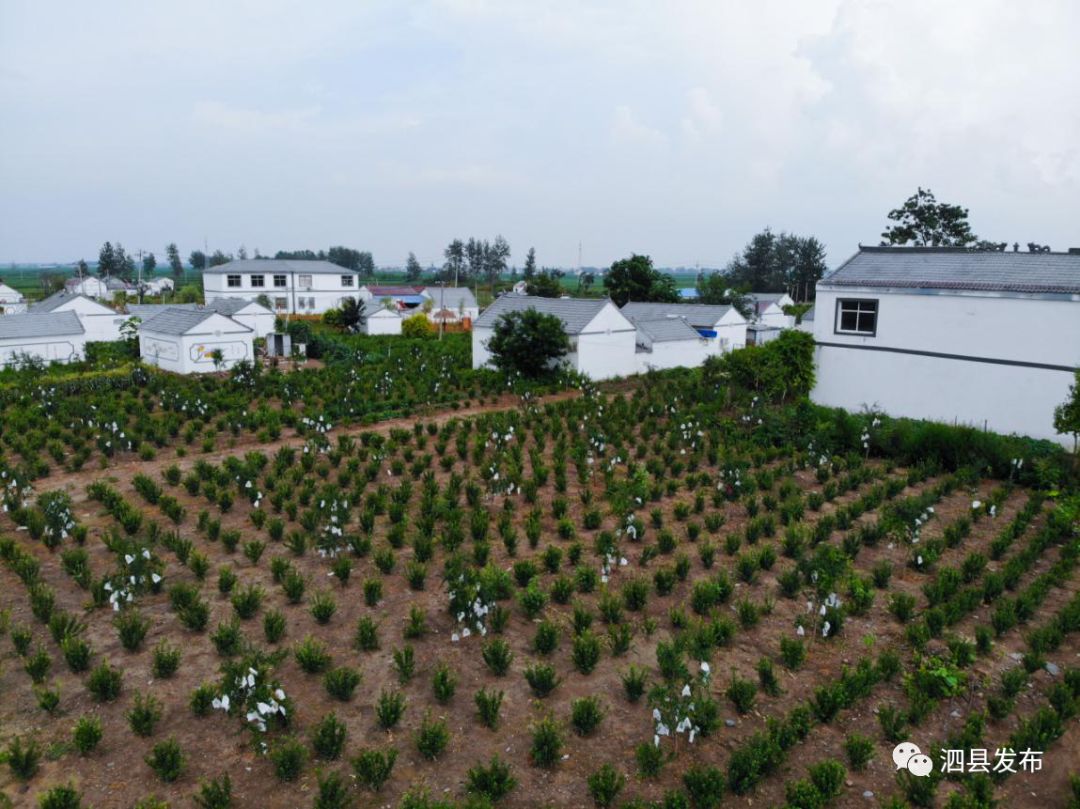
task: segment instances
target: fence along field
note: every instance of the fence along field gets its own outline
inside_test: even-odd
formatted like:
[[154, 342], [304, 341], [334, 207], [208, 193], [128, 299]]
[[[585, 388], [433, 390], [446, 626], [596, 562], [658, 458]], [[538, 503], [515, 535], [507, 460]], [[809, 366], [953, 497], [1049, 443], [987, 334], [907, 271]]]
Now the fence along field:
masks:
[[[131, 806], [151, 795], [179, 807], [198, 795], [206, 805], [301, 806], [379, 805], [632, 806], [853, 805], [869, 790], [881, 805], [1058, 805], [1068, 800], [1080, 692], [1077, 497], [1064, 490], [1057, 451], [1043, 445], [794, 406], [773, 406], [746, 392], [719, 392], [696, 373], [678, 371], [615, 394], [589, 388], [578, 398], [549, 404], [529, 395], [507, 410], [346, 434], [306, 428], [297, 444], [261, 451], [253, 445], [214, 461], [192, 456], [65, 476], [66, 492], [50, 488], [48, 476], [7, 489], [0, 602], [9, 619], [3, 661], [6, 792], [16, 803], [70, 781], [88, 806]], [[919, 778], [896, 770], [890, 751], [903, 738], [923, 748], [1028, 747], [1046, 750], [1037, 774]], [[169, 434], [159, 451], [192, 444]], [[57, 466], [78, 451], [68, 441]]]

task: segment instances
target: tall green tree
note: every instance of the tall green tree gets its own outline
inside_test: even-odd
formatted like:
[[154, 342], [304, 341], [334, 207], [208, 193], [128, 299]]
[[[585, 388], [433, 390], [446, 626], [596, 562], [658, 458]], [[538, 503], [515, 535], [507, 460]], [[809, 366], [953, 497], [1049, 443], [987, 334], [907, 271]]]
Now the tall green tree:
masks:
[[523, 277], [526, 281], [532, 278], [536, 271], [536, 255], [534, 247], [530, 247], [527, 253], [523, 269]]
[[116, 270], [115, 274], [126, 281], [131, 281], [136, 276], [136, 266], [134, 257], [126, 252], [122, 245], [118, 242], [114, 248], [114, 263]]
[[529, 378], [538, 378], [555, 372], [570, 349], [570, 341], [559, 318], [530, 308], [524, 311], [508, 312], [497, 319], [487, 345], [497, 368], [506, 372], [517, 373]]
[[445, 263], [444, 268], [445, 277], [448, 282], [452, 282], [456, 285], [466, 278], [465, 244], [459, 239], [454, 239], [447, 247], [444, 252]]
[[152, 276], [156, 269], [157, 263], [156, 258], [153, 252], [149, 252], [143, 257], [142, 266], [144, 276]]
[[494, 285], [507, 269], [511, 249], [509, 244], [503, 236], [497, 235], [491, 245], [484, 241], [484, 274], [488, 284]]
[[750, 292], [765, 292], [786, 291], [797, 300], [812, 300], [815, 293], [815, 286], [826, 270], [824, 245], [814, 237], [802, 237], [784, 232], [775, 233], [768, 227], [753, 237], [740, 253], [735, 256], [724, 270], [727, 287]]
[[422, 267], [414, 253], [410, 252], [407, 259], [405, 268], [406, 274], [406, 280], [412, 283], [420, 280], [423, 272]]
[[203, 251], [195, 250], [190, 253], [188, 261], [191, 266], [196, 270], [201, 272], [207, 268], [207, 257]]
[[226, 255], [221, 250], [217, 250], [209, 257], [208, 262], [210, 267], [221, 266], [233, 260], [231, 255]]
[[889, 212], [887, 217], [897, 224], [888, 226], [882, 234], [883, 244], [934, 247], [942, 246], [965, 247], [976, 242], [977, 238], [968, 222], [968, 209], [958, 205], [938, 202], [931, 190], [920, 188], [899, 207]]
[[178, 280], [182, 277], [184, 270], [182, 261], [176, 243], [169, 243], [166, 249], [168, 263], [173, 276]]
[[1074, 453], [1076, 452], [1080, 438], [1080, 368], [1074, 373], [1074, 383], [1070, 386], [1068, 398], [1055, 408], [1053, 422], [1055, 430], [1060, 434], [1069, 434], [1073, 436], [1074, 442]]
[[116, 255], [113, 247], [109, 241], [106, 241], [100, 249], [97, 269], [99, 277], [111, 277], [119, 274], [118, 269]]
[[534, 296], [553, 298], [559, 298], [563, 293], [563, 289], [557, 277], [551, 272], [544, 270], [533, 275], [526, 283], [526, 294]]
[[650, 256], [634, 254], [627, 258], [614, 262], [604, 278], [604, 285], [612, 301], [621, 306], [630, 301], [641, 302], [677, 302], [679, 298], [673, 277], [654, 269]]
[[723, 272], [713, 272], [699, 277], [696, 285], [699, 303], [714, 305], [731, 305], [746, 318], [750, 318], [753, 308], [753, 303], [744, 288], [737, 288], [733, 286], [730, 276]]

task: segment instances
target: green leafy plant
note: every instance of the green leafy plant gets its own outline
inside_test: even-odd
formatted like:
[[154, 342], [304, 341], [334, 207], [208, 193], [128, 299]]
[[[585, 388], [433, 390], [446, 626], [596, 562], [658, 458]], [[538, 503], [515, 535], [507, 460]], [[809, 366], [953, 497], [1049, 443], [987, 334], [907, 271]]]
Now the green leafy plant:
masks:
[[22, 781], [29, 781], [36, 773], [40, 765], [41, 749], [35, 740], [31, 739], [25, 743], [22, 737], [15, 737], [9, 744], [5, 752], [5, 756], [10, 770], [15, 778]]
[[498, 726], [499, 715], [504, 693], [496, 690], [490, 691], [482, 688], [473, 696], [482, 723], [489, 728], [494, 729]]
[[426, 759], [433, 760], [439, 757], [449, 743], [450, 735], [446, 721], [442, 719], [434, 719], [429, 715], [425, 715], [415, 736], [415, 741], [418, 752]]
[[405, 711], [406, 701], [404, 694], [399, 691], [382, 691], [376, 703], [375, 711], [379, 726], [385, 730], [389, 730], [397, 725]]
[[281, 741], [270, 750], [269, 757], [274, 766], [275, 775], [283, 782], [291, 782], [297, 780], [303, 770], [307, 755], [306, 749], [300, 741], [290, 737]]
[[596, 806], [602, 809], [612, 806], [626, 784], [626, 775], [617, 771], [610, 763], [606, 763], [588, 777], [587, 782], [589, 792]]
[[97, 716], [85, 715], [78, 719], [73, 729], [73, 743], [76, 749], [81, 755], [86, 756], [95, 750], [103, 737], [103, 728], [101, 720]]
[[531, 728], [531, 735], [530, 758], [534, 766], [546, 769], [552, 769], [560, 759], [564, 743], [562, 731], [559, 725], [552, 717], [548, 716], [536, 722]]
[[355, 690], [359, 685], [362, 679], [361, 673], [354, 668], [347, 666], [342, 666], [327, 671], [324, 676], [324, 686], [329, 695], [340, 701], [347, 701], [351, 699]]
[[370, 748], [362, 749], [356, 757], [352, 759], [352, 767], [358, 781], [372, 791], [378, 791], [389, 778], [397, 758], [398, 752], [396, 748], [389, 747], [382, 749]]
[[311, 743], [316, 755], [325, 760], [335, 760], [339, 758], [344, 748], [347, 735], [347, 728], [334, 712], [330, 712], [314, 725], [311, 731]]
[[185, 769], [186, 761], [179, 744], [174, 737], [155, 745], [145, 760], [161, 781], [171, 783], [177, 780]]
[[596, 730], [605, 715], [605, 711], [599, 699], [594, 696], [575, 699], [571, 703], [571, 725], [580, 736], [589, 736]]
[[162, 714], [161, 702], [153, 696], [136, 693], [132, 707], [126, 715], [130, 727], [137, 736], [147, 737], [153, 734], [156, 724], [160, 721]]

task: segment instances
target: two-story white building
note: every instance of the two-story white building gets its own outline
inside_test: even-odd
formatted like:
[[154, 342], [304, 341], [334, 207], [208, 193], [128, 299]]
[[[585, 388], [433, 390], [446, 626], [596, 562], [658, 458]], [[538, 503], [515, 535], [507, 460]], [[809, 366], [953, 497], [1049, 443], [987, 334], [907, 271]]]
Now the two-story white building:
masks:
[[952, 248], [867, 247], [817, 284], [814, 326], [818, 378], [811, 397], [818, 403], [858, 411], [870, 407], [894, 415], [971, 425], [1001, 433], [1016, 433], [1072, 445], [1070, 440], [1056, 433], [1052, 424], [1054, 407], [1065, 400], [1080, 360], [1080, 250], [1058, 253], [983, 252]]
[[281, 314], [317, 315], [341, 306], [346, 298], [361, 301], [359, 274], [326, 261], [302, 260], [249, 259], [233, 261], [203, 270], [204, 297], [208, 305], [216, 299], [240, 299], [252, 301], [266, 295], [272, 311]]
[[487, 345], [493, 334], [496, 321], [505, 314], [533, 309], [559, 318], [570, 341], [571, 349], [564, 359], [566, 366], [594, 380], [600, 380], [633, 375], [639, 370], [636, 355], [636, 328], [609, 299], [546, 298], [513, 294], [505, 294], [496, 299], [475, 321], [472, 332], [472, 362], [474, 369], [490, 365], [492, 357]]

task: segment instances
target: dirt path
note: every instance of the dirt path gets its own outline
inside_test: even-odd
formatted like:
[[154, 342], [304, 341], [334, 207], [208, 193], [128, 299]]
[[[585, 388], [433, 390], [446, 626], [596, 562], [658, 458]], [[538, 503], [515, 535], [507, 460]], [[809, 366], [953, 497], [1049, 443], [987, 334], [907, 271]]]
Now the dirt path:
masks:
[[[234, 446], [208, 453], [193, 452], [184, 457], [161, 457], [148, 461], [133, 458], [105, 467], [53, 474], [35, 481], [34, 488], [39, 492], [61, 489], [68, 491], [76, 501], [83, 499], [86, 483], [103, 478], [127, 483], [137, 474], [159, 475], [162, 470], [174, 464], [186, 472], [193, 468], [199, 460], [217, 464], [226, 458], [255, 450], [271, 454], [282, 448], [298, 448], [304, 446], [308, 439], [294, 434], [265, 444], [249, 436], [237, 441]], [[455, 418], [475, 417], [482, 414], [514, 410], [522, 407], [521, 396], [504, 394], [497, 402], [456, 409], [446, 408], [428, 413], [420, 413], [364, 425], [358, 424], [331, 430], [326, 437], [332, 441], [343, 435], [355, 436], [366, 433], [388, 434], [393, 429], [410, 428], [419, 421], [441, 425]], [[582, 391], [574, 389], [538, 397], [532, 401], [537, 405], [550, 404], [582, 397]]]

